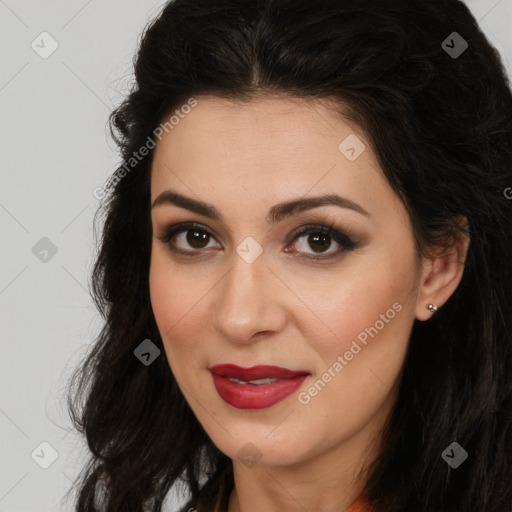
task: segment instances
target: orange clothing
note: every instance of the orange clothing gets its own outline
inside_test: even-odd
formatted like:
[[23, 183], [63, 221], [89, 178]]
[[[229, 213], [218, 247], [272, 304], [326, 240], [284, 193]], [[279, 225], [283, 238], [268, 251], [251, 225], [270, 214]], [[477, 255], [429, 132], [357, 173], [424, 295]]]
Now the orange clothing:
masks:
[[[371, 512], [368, 502], [362, 494], [356, 501], [352, 503], [352, 505], [344, 512]], [[220, 498], [217, 502], [214, 512], [227, 512], [227, 506], [226, 511], [222, 510], [221, 503]]]
[[364, 495], [361, 495], [356, 501], [352, 503], [352, 505], [345, 511], [348, 512], [371, 512], [370, 506], [368, 501], [367, 500]]

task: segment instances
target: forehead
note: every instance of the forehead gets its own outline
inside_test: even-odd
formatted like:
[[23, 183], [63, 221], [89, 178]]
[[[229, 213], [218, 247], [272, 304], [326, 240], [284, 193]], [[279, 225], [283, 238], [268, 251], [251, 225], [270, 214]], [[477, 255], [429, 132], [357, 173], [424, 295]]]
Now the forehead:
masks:
[[[152, 201], [164, 190], [171, 188], [189, 196], [193, 195], [204, 199], [212, 197], [227, 205], [235, 200], [238, 210], [245, 205], [248, 209], [256, 200], [261, 207], [296, 197], [337, 192], [354, 201], [367, 204], [384, 200], [391, 192], [367, 138], [360, 128], [347, 120], [336, 110], [333, 102], [326, 100], [307, 100], [293, 97], [273, 96], [242, 102], [211, 96], [196, 96], [197, 105], [181, 117], [179, 122], [163, 135], [155, 150], [152, 169], [151, 190]], [[355, 151], [347, 153], [347, 147]]]
[[[191, 136], [204, 143], [204, 138], [209, 139], [216, 136], [220, 139], [228, 138], [225, 143], [242, 139], [247, 145], [252, 142], [256, 145], [266, 143], [271, 147], [281, 143], [297, 147], [304, 141], [312, 139], [314, 136], [323, 137], [328, 134], [340, 137], [344, 132], [361, 132], [355, 125], [348, 125], [348, 121], [335, 112], [333, 101], [323, 100], [304, 99], [286, 96], [267, 96], [249, 101], [240, 101], [210, 96], [201, 96], [196, 98], [197, 104], [187, 114], [180, 116], [179, 122], [165, 133], [160, 147], [167, 146], [179, 151], [179, 147], [184, 143], [188, 146]], [[202, 146], [195, 148], [201, 152]]]
[[[190, 167], [216, 167], [218, 172], [222, 171], [216, 163], [220, 158], [225, 168], [230, 162], [247, 164], [238, 171], [242, 173], [248, 166], [252, 169], [259, 166], [261, 171], [267, 161], [275, 165], [290, 163], [296, 169], [298, 162], [308, 163], [318, 161], [320, 155], [335, 162], [341, 155], [339, 145], [349, 136], [355, 137], [368, 149], [366, 137], [358, 127], [350, 123], [334, 110], [334, 104], [327, 100], [314, 100], [283, 96], [270, 96], [244, 102], [211, 96], [199, 96], [195, 107], [179, 117], [173, 116], [177, 123], [167, 128], [155, 150], [154, 170], [164, 163], [170, 167], [177, 161]], [[367, 150], [365, 161], [379, 168], [372, 152]], [[257, 156], [260, 161], [253, 161]]]

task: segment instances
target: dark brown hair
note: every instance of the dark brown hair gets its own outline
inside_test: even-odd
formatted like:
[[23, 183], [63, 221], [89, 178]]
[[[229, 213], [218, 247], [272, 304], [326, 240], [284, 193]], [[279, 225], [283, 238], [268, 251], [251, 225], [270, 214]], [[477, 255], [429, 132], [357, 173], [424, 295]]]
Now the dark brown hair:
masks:
[[[247, 102], [258, 95], [281, 94], [305, 98], [329, 98], [365, 131], [387, 179], [408, 210], [420, 252], [443, 244], [453, 233], [453, 218], [466, 216], [471, 239], [461, 284], [432, 320], [414, 323], [396, 405], [386, 430], [382, 453], [372, 468], [365, 490], [379, 512], [510, 512], [512, 500], [512, 382], [512, 202], [504, 191], [512, 185], [512, 95], [500, 57], [484, 36], [467, 7], [459, 0], [176, 0], [168, 3], [144, 32], [135, 62], [135, 81], [129, 96], [111, 115], [111, 127], [125, 166], [170, 112], [203, 93]], [[221, 476], [230, 477], [231, 460], [212, 443], [180, 392], [165, 356], [146, 367], [134, 355], [134, 349], [148, 337], [164, 352], [150, 303], [148, 281], [152, 232], [150, 217], [151, 152], [120, 179], [114, 179], [103, 205], [103, 229], [92, 281], [95, 300], [105, 325], [71, 384], [69, 405], [76, 428], [85, 435], [92, 456], [81, 478], [76, 510], [80, 512], [159, 511], [172, 485], [183, 479], [189, 492], [187, 505], [212, 510]], [[461, 466], [453, 470], [440, 455], [455, 440], [470, 454]], [[449, 51], [464, 40], [468, 46], [459, 56]]]

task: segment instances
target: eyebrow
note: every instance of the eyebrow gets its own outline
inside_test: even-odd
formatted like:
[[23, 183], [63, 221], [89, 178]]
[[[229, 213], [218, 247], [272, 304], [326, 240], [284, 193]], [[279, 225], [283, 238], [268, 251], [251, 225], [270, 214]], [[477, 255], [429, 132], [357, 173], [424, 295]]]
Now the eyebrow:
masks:
[[[352, 210], [368, 217], [372, 217], [366, 210], [356, 203], [351, 200], [335, 194], [325, 194], [318, 196], [296, 199], [280, 203], [271, 207], [266, 217], [267, 222], [273, 224], [293, 215], [297, 214], [310, 209], [328, 205], [333, 205]], [[223, 217], [219, 211], [212, 205], [180, 194], [172, 190], [166, 190], [159, 195], [153, 202], [152, 209], [159, 206], [166, 205], [174, 205], [215, 220], [224, 221]]]

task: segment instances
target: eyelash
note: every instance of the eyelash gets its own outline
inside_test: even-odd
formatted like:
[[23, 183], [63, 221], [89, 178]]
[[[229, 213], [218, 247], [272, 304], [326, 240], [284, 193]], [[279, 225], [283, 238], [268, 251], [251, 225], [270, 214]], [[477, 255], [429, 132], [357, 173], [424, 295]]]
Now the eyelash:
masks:
[[[327, 256], [319, 256], [307, 255], [299, 257], [311, 260], [330, 260], [339, 257], [345, 252], [355, 249], [359, 244], [353, 241], [350, 236], [335, 229], [333, 225], [318, 225], [310, 224], [297, 229], [290, 236], [287, 245], [306, 235], [313, 234], [320, 234], [327, 235], [340, 245], [341, 249]], [[214, 238], [214, 235], [203, 225], [195, 223], [183, 223], [167, 227], [164, 231], [162, 235], [156, 238], [162, 242], [168, 245], [170, 252], [181, 254], [187, 257], [199, 257], [193, 253], [204, 252], [200, 249], [189, 251], [185, 251], [174, 248], [170, 242], [173, 237], [179, 233], [194, 230], [203, 232]]]

